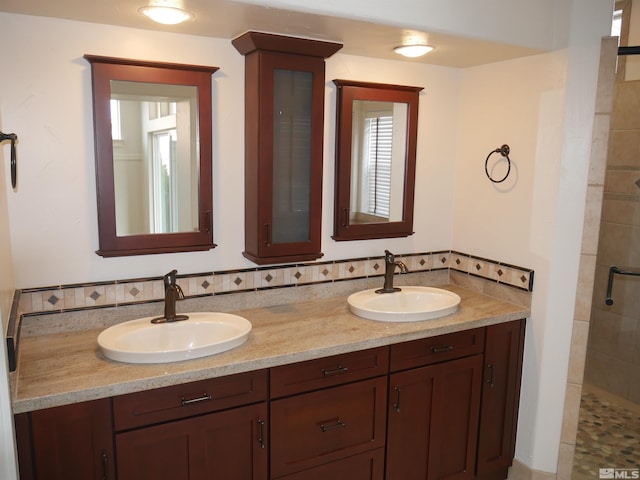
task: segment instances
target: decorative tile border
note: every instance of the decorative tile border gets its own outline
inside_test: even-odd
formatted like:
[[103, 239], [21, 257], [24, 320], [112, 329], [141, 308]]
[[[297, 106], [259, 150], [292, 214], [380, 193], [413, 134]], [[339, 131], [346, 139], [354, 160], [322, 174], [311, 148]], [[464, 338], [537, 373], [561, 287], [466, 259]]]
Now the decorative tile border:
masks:
[[[384, 256], [294, 264], [192, 274], [178, 276], [178, 282], [187, 298], [192, 298], [326, 283], [383, 276], [385, 271]], [[21, 317], [28, 316], [159, 302], [164, 300], [163, 278], [140, 278], [105, 282], [66, 285], [16, 290], [8, 327], [6, 342], [10, 357], [10, 366], [15, 368]], [[396, 259], [402, 261], [410, 272], [419, 272], [441, 270], [453, 270], [530, 292], [533, 288], [533, 270], [453, 251], [437, 251], [396, 255]]]
[[[178, 275], [178, 281], [187, 298], [315, 284], [380, 276], [384, 275], [384, 256], [264, 267], [183, 275]], [[86, 309], [118, 306], [161, 301], [164, 297], [162, 278], [142, 278], [104, 282], [24, 289], [20, 291], [18, 311], [22, 315], [65, 312]], [[439, 251], [396, 255], [397, 259], [402, 261], [411, 272], [451, 269], [528, 291], [533, 291], [533, 270], [453, 251]]]
[[533, 288], [534, 271], [533, 270], [520, 267], [502, 262], [498, 262], [484, 258], [452, 251], [450, 257], [449, 267], [454, 270], [471, 275], [494, 281], [531, 292]]

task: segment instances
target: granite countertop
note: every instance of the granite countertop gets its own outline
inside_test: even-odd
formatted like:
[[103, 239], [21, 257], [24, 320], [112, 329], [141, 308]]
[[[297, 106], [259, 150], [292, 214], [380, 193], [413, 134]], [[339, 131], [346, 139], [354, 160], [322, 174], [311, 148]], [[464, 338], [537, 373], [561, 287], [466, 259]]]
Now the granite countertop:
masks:
[[525, 318], [530, 315], [530, 309], [454, 285], [441, 287], [457, 293], [462, 299], [459, 309], [452, 315], [422, 322], [390, 323], [367, 320], [356, 316], [349, 311], [345, 297], [334, 298], [232, 312], [251, 320], [253, 329], [246, 343], [234, 350], [203, 358], [164, 364], [123, 364], [106, 359], [99, 350], [97, 337], [101, 330], [90, 330], [34, 336], [22, 338], [17, 371], [12, 374], [12, 397], [14, 414], [24, 412], [233, 374], [428, 337]]

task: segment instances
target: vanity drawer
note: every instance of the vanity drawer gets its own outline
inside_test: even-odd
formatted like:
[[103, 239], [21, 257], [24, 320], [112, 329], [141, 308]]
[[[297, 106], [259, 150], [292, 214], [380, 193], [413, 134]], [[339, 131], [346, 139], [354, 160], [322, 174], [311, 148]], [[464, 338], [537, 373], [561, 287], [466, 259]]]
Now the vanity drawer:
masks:
[[330, 387], [349, 382], [386, 374], [388, 370], [389, 351], [387, 346], [378, 348], [338, 355], [272, 368], [270, 375], [271, 398], [275, 398], [322, 388]]
[[267, 394], [267, 370], [249, 372], [135, 393], [114, 397], [113, 402], [115, 430], [119, 431], [173, 420], [266, 400]]
[[384, 480], [384, 462], [385, 461], [384, 448], [377, 449], [326, 464], [282, 477], [283, 480]]
[[278, 400], [271, 402], [271, 478], [275, 478], [375, 449], [383, 446], [385, 441], [386, 427], [385, 405], [387, 392], [387, 377], [381, 377]]
[[483, 352], [484, 348], [485, 328], [478, 328], [469, 330], [392, 345], [390, 353], [390, 371], [395, 371], [427, 365], [458, 358]]

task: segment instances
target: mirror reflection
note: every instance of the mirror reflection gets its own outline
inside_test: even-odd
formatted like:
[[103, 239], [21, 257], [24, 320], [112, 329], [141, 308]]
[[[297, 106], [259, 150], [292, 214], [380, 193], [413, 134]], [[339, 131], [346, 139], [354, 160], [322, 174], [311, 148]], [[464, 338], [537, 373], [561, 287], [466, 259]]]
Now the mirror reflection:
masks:
[[137, 60], [91, 55], [83, 55], [91, 65], [94, 126], [99, 247], [97, 254], [106, 257], [209, 250], [217, 246], [213, 243], [212, 172], [212, 75], [218, 67]]
[[356, 224], [401, 221], [403, 217], [403, 207], [407, 120], [407, 103], [354, 100], [352, 112], [351, 194], [349, 224]]
[[172, 233], [194, 231], [198, 226], [198, 167], [197, 90], [195, 86], [161, 84], [112, 80], [110, 106], [113, 148], [116, 221], [116, 231], [118, 236], [154, 233]]
[[333, 239], [338, 241], [398, 237], [407, 236], [413, 234], [413, 220], [418, 110], [419, 93], [422, 87], [383, 84], [345, 80], [333, 80], [337, 88], [336, 175]]

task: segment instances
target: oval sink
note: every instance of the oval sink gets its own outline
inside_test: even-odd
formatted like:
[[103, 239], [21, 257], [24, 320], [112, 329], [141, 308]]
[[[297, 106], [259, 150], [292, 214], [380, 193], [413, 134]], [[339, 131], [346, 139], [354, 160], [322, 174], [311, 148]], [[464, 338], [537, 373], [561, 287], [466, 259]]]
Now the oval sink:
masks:
[[400, 291], [392, 293], [376, 293], [376, 289], [367, 290], [355, 293], [349, 296], [347, 300], [351, 311], [358, 316], [372, 320], [391, 322], [406, 322], [426, 320], [437, 318], [454, 313], [457, 309], [461, 299], [457, 294], [446, 290], [432, 287], [402, 286]]
[[233, 314], [214, 312], [188, 313], [189, 319], [170, 323], [152, 324], [153, 316], [121, 323], [108, 328], [99, 334], [98, 343], [104, 355], [113, 360], [129, 363], [163, 363], [203, 357], [232, 349], [244, 343], [247, 339], [252, 327], [251, 323], [244, 318]]

